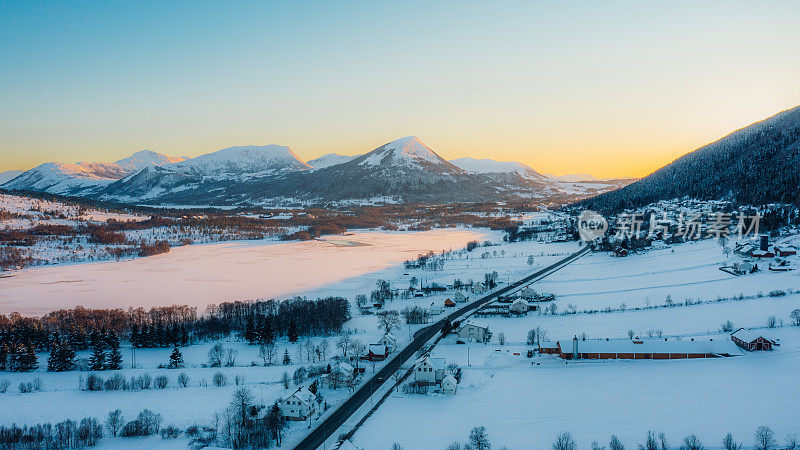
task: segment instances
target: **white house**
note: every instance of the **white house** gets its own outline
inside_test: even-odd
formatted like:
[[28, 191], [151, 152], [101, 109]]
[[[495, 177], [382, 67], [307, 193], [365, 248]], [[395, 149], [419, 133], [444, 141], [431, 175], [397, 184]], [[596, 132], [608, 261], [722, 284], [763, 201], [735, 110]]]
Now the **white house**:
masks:
[[328, 388], [333, 389], [344, 387], [348, 385], [354, 376], [354, 368], [349, 364], [343, 362], [338, 364], [337, 364], [331, 368], [331, 372], [323, 377], [323, 382]]
[[534, 289], [530, 286], [525, 288], [520, 292], [520, 297], [524, 299], [535, 299], [538, 295]]
[[475, 294], [480, 294], [484, 293], [486, 289], [483, 283], [475, 283], [472, 288], [472, 292]]
[[445, 358], [433, 358], [429, 355], [425, 355], [416, 362], [414, 372], [416, 381], [431, 384], [437, 384], [441, 383], [445, 376]]
[[516, 299], [510, 304], [508, 309], [510, 313], [515, 314], [526, 314], [530, 308], [526, 300], [519, 298]]
[[488, 335], [488, 326], [482, 323], [471, 321], [464, 323], [458, 331], [458, 336], [463, 339], [472, 340], [476, 342], [485, 342]]
[[439, 315], [443, 313], [443, 307], [440, 305], [431, 305], [430, 309], [429, 311], [431, 315]]
[[468, 298], [465, 294], [460, 291], [457, 291], [454, 296], [454, 299], [456, 303], [462, 303], [467, 302]]
[[456, 394], [457, 390], [457, 382], [455, 378], [451, 374], [447, 374], [441, 381], [441, 385], [442, 393], [445, 394], [452, 395]]
[[386, 347], [386, 351], [389, 353], [393, 352], [396, 348], [397, 344], [396, 338], [392, 334], [387, 332], [378, 342], [377, 344], [382, 345]]
[[291, 395], [279, 403], [279, 406], [283, 415], [286, 420], [301, 421], [307, 419], [316, 412], [316, 395], [312, 393], [305, 387], [301, 387]]

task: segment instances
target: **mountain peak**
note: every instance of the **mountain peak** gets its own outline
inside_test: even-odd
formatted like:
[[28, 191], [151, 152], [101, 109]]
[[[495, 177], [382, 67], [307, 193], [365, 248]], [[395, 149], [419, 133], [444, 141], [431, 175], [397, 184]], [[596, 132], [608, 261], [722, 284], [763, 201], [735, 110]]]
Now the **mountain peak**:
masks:
[[150, 166], [160, 166], [180, 162], [186, 160], [186, 158], [169, 156], [150, 150], [145, 149], [135, 152], [130, 156], [119, 160], [114, 163], [119, 166], [128, 173], [136, 172]]
[[441, 165], [448, 166], [449, 169], [458, 169], [454, 166], [446, 161], [427, 146], [416, 136], [408, 136], [393, 141], [383, 145], [359, 158], [359, 164], [366, 166], [388, 166], [393, 165], [397, 166], [422, 165]]
[[259, 174], [310, 170], [311, 166], [300, 159], [289, 146], [277, 145], [266, 145], [260, 146], [249, 145], [229, 147], [176, 164], [175, 169], [185, 170], [198, 174], [213, 175], [220, 175], [225, 173], [244, 174]]

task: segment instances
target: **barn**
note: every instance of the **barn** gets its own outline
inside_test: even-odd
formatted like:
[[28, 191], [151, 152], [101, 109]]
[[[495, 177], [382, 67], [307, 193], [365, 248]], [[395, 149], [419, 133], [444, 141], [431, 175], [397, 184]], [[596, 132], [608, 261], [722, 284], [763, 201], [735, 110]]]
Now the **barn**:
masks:
[[455, 307], [456, 305], [456, 303], [452, 300], [448, 298], [447, 298], [444, 303], [444, 306], [447, 307]]
[[766, 338], [758, 333], [742, 328], [740, 328], [731, 334], [731, 339], [735, 344], [744, 349], [750, 351], [770, 351], [774, 349], [774, 347], [780, 345], [775, 340]]
[[635, 338], [631, 339], [579, 340], [575, 336], [571, 346], [564, 347], [559, 344], [561, 358], [566, 359], [678, 359], [724, 357], [741, 355], [740, 350], [729, 340], [692, 338], [686, 339], [645, 339]]
[[797, 254], [797, 250], [793, 247], [789, 246], [776, 246], [774, 247], [775, 253], [776, 255], [782, 257], [792, 256]]
[[540, 342], [538, 346], [539, 352], [541, 354], [552, 354], [559, 355], [561, 354], [561, 350], [560, 346], [558, 342]]

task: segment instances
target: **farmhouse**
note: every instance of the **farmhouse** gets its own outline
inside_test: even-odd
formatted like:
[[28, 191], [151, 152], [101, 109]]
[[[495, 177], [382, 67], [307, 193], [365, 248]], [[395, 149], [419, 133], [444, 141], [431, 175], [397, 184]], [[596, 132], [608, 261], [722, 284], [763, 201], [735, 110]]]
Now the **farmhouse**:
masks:
[[488, 336], [490, 336], [488, 326], [479, 322], [468, 321], [459, 328], [458, 332], [458, 336], [463, 339], [473, 340], [476, 342], [485, 342]]
[[578, 340], [576, 336], [572, 341], [572, 345], [565, 347], [558, 344], [561, 349], [560, 357], [564, 359], [678, 359], [724, 357], [741, 355], [740, 351], [731, 341], [693, 338], [687, 339], [645, 339], [636, 338], [629, 340], [625, 339], [603, 340]]
[[416, 381], [432, 385], [441, 383], [445, 376], [445, 358], [433, 358], [429, 355], [425, 355], [416, 362], [414, 372]]
[[527, 300], [531, 300], [537, 298], [538, 296], [537, 292], [532, 288], [530, 286], [523, 289], [520, 293], [520, 297]]
[[467, 301], [468, 297], [460, 291], [457, 291], [454, 296], [454, 299], [456, 303], [463, 303]]
[[304, 387], [300, 387], [299, 389], [278, 404], [285, 419], [285, 420], [300, 421], [308, 419], [316, 410], [316, 396]]
[[385, 345], [377, 344], [370, 344], [369, 346], [368, 353], [362, 358], [371, 361], [381, 361], [385, 360], [388, 355], [387, 347]]
[[455, 307], [456, 305], [456, 303], [452, 300], [448, 298], [447, 298], [444, 303], [444, 306], [447, 307]]
[[441, 384], [442, 393], [450, 395], [456, 394], [457, 390], [457, 382], [455, 378], [450, 374], [448, 374], [442, 379]]
[[484, 293], [486, 289], [483, 283], [476, 283], [472, 288], [472, 292], [475, 294], [480, 294]]
[[775, 340], [769, 339], [755, 332], [742, 328], [740, 328], [731, 334], [731, 339], [735, 344], [744, 349], [750, 351], [771, 351], [774, 347], [779, 345]]
[[331, 373], [323, 375], [323, 384], [330, 389], [334, 389], [346, 386], [351, 382], [354, 376], [354, 370], [351, 365], [342, 362], [331, 368]]
[[431, 305], [431, 306], [429, 311], [431, 315], [438, 315], [442, 314], [443, 310], [442, 306], [438, 305]]
[[520, 299], [516, 299], [509, 305], [508, 309], [509, 313], [514, 314], [520, 315], [525, 314], [531, 309], [529, 305], [526, 300]]
[[386, 347], [386, 352], [389, 353], [393, 352], [395, 350], [397, 343], [396, 338], [392, 334], [387, 332], [378, 342], [377, 344], [382, 345]]
[[775, 257], [775, 253], [772, 252], [768, 250], [755, 250], [751, 252], [751, 256], [755, 258], [771, 258]]
[[788, 246], [775, 246], [774, 251], [777, 256], [784, 257], [796, 255], [797, 251], [794, 247]]

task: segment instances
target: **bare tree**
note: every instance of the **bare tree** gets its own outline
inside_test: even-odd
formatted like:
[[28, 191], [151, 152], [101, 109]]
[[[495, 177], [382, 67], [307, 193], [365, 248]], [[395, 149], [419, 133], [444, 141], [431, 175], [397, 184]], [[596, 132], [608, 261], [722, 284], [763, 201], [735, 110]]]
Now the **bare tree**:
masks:
[[346, 358], [350, 351], [351, 345], [351, 339], [350, 335], [346, 334], [337, 339], [336, 347], [342, 352], [342, 357]]
[[740, 443], [736, 443], [731, 433], [728, 433], [723, 440], [722, 445], [723, 443], [723, 449], [726, 450], [741, 450], [742, 446], [742, 444]]
[[609, 442], [609, 450], [624, 450], [624, 446], [617, 436], [616, 435], [612, 435]]
[[377, 314], [378, 320], [378, 328], [382, 329], [384, 332], [389, 333], [400, 326], [401, 324], [398, 311], [393, 310], [391, 311], [383, 311]]
[[310, 338], [305, 341], [303, 347], [306, 353], [307, 360], [310, 362], [314, 361], [315, 355], [315, 346], [311, 340]]
[[470, 446], [472, 450], [489, 450], [491, 446], [485, 427], [481, 426], [482, 427], [474, 427], [471, 431], [469, 437]]
[[506, 340], [505, 335], [502, 331], [498, 335], [498, 342], [500, 346], [505, 345]]
[[552, 448], [554, 450], [576, 450], [576, 444], [574, 440], [569, 432], [564, 432], [559, 434], [555, 442], [553, 443]]
[[223, 359], [225, 354], [225, 350], [221, 343], [217, 343], [209, 350], [208, 355], [208, 362], [209, 366], [214, 367], [221, 367]]
[[320, 361], [328, 360], [327, 359], [328, 357], [329, 343], [327, 339], [322, 339], [317, 346], [317, 348], [319, 355]]
[[361, 357], [365, 355], [368, 347], [359, 340], [357, 339], [351, 339], [351, 354], [354, 359], [356, 369], [358, 369], [360, 365], [360, 361]]
[[268, 342], [260, 345], [259, 348], [259, 357], [263, 360], [264, 366], [272, 365], [277, 354], [277, 350], [273, 342]]
[[106, 426], [108, 430], [112, 437], [116, 437], [122, 428], [125, 422], [122, 413], [120, 409], [117, 409], [108, 413], [108, 417], [106, 421]]
[[226, 357], [225, 366], [228, 367], [232, 367], [234, 366], [236, 361], [236, 357], [238, 356], [238, 352], [236, 349], [230, 348], [226, 350]]
[[777, 448], [777, 442], [774, 433], [769, 426], [761, 426], [756, 430], [755, 437], [755, 441], [754, 450], [771, 450]]
[[784, 446], [785, 450], [794, 450], [798, 449], [798, 438], [797, 434], [789, 434], [786, 438], [786, 445]]
[[666, 437], [664, 433], [659, 433], [658, 437], [659, 439], [659, 450], [669, 450], [669, 445], [667, 441]]
[[648, 431], [645, 444], [640, 444], [638, 448], [641, 450], [658, 450], [658, 444], [656, 440], [656, 435], [652, 431]]
[[605, 447], [601, 446], [600, 445], [595, 439], [591, 444], [591, 450], [605, 450]]

